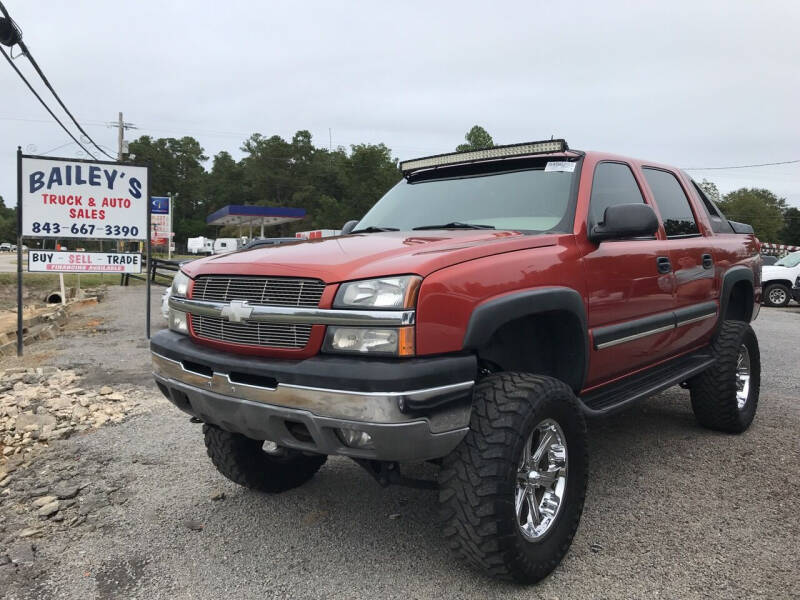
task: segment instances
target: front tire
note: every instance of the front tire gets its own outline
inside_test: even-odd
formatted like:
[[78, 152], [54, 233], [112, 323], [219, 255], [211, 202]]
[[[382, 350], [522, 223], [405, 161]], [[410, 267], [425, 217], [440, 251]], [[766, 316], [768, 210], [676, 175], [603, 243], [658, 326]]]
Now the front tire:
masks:
[[298, 487], [311, 479], [327, 460], [326, 455], [307, 455], [295, 450], [278, 447], [268, 452], [265, 448], [265, 442], [223, 430], [213, 425], [204, 424], [203, 431], [208, 455], [219, 472], [233, 482], [248, 488], [269, 493], [279, 493]]
[[764, 292], [764, 304], [768, 306], [777, 307], [782, 307], [787, 306], [791, 298], [791, 294], [790, 290], [786, 285], [779, 283], [774, 283], [772, 284], [768, 284]]
[[440, 516], [444, 536], [453, 553], [489, 575], [524, 583], [533, 583], [545, 577], [557, 566], [567, 552], [579, 523], [584, 503], [588, 476], [588, 454], [586, 424], [577, 399], [567, 385], [553, 378], [516, 373], [500, 373], [489, 376], [476, 385], [469, 431], [458, 447], [444, 459], [440, 473]]
[[691, 400], [694, 413], [699, 423], [707, 428], [732, 433], [741, 433], [749, 427], [756, 413], [760, 388], [760, 353], [757, 338], [752, 328], [748, 323], [739, 321], [725, 321], [712, 347], [716, 359], [716, 363], [690, 381]]

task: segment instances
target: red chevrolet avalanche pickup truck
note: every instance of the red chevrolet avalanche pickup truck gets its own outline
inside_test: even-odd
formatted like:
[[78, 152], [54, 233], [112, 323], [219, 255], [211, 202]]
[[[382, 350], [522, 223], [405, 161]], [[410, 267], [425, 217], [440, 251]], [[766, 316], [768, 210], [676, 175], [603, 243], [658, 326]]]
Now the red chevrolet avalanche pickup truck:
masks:
[[[743, 432], [755, 417], [760, 381], [759, 347], [749, 322], [757, 316], [761, 292], [759, 243], [749, 226], [729, 221], [684, 172], [665, 165], [602, 153], [572, 150], [560, 139], [415, 159], [400, 164], [403, 177], [359, 222], [348, 222], [340, 236], [243, 251], [187, 263], [173, 282], [168, 329], [154, 335], [151, 346], [155, 379], [164, 396], [203, 425], [207, 453], [219, 471], [236, 483], [273, 494], [304, 484], [335, 454], [353, 458], [383, 485], [394, 483], [438, 488], [443, 536], [456, 554], [491, 575], [524, 582], [540, 580], [563, 559], [578, 525], [588, 483], [587, 417], [609, 414], [676, 383], [688, 388], [694, 413], [702, 426], [733, 433]], [[401, 462], [428, 461], [440, 465], [437, 481], [413, 479], [400, 472]]]

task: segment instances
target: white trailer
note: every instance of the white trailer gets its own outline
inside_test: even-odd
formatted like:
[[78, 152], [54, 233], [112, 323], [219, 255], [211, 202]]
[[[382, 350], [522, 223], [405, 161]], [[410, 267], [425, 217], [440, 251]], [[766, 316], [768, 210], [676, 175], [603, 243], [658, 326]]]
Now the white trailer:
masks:
[[194, 238], [188, 238], [187, 243], [188, 254], [212, 254], [214, 250], [214, 239], [202, 237], [196, 237]]
[[219, 254], [236, 251], [240, 248], [241, 242], [240, 238], [218, 238], [213, 243], [213, 254]]

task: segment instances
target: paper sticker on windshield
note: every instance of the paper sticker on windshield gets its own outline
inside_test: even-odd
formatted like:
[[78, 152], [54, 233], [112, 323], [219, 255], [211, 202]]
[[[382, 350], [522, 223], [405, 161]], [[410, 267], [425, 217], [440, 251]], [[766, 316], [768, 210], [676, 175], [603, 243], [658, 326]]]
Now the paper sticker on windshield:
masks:
[[574, 172], [577, 163], [569, 161], [548, 161], [545, 168], [545, 172]]

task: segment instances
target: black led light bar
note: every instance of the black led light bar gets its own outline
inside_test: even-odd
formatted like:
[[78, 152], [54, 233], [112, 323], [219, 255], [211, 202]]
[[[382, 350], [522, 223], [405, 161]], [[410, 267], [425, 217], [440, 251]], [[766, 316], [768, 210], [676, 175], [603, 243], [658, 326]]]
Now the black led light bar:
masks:
[[422, 169], [466, 163], [478, 161], [541, 154], [563, 152], [569, 149], [567, 143], [564, 139], [550, 140], [500, 146], [478, 150], [449, 153], [409, 160], [400, 163], [400, 169], [405, 174]]

